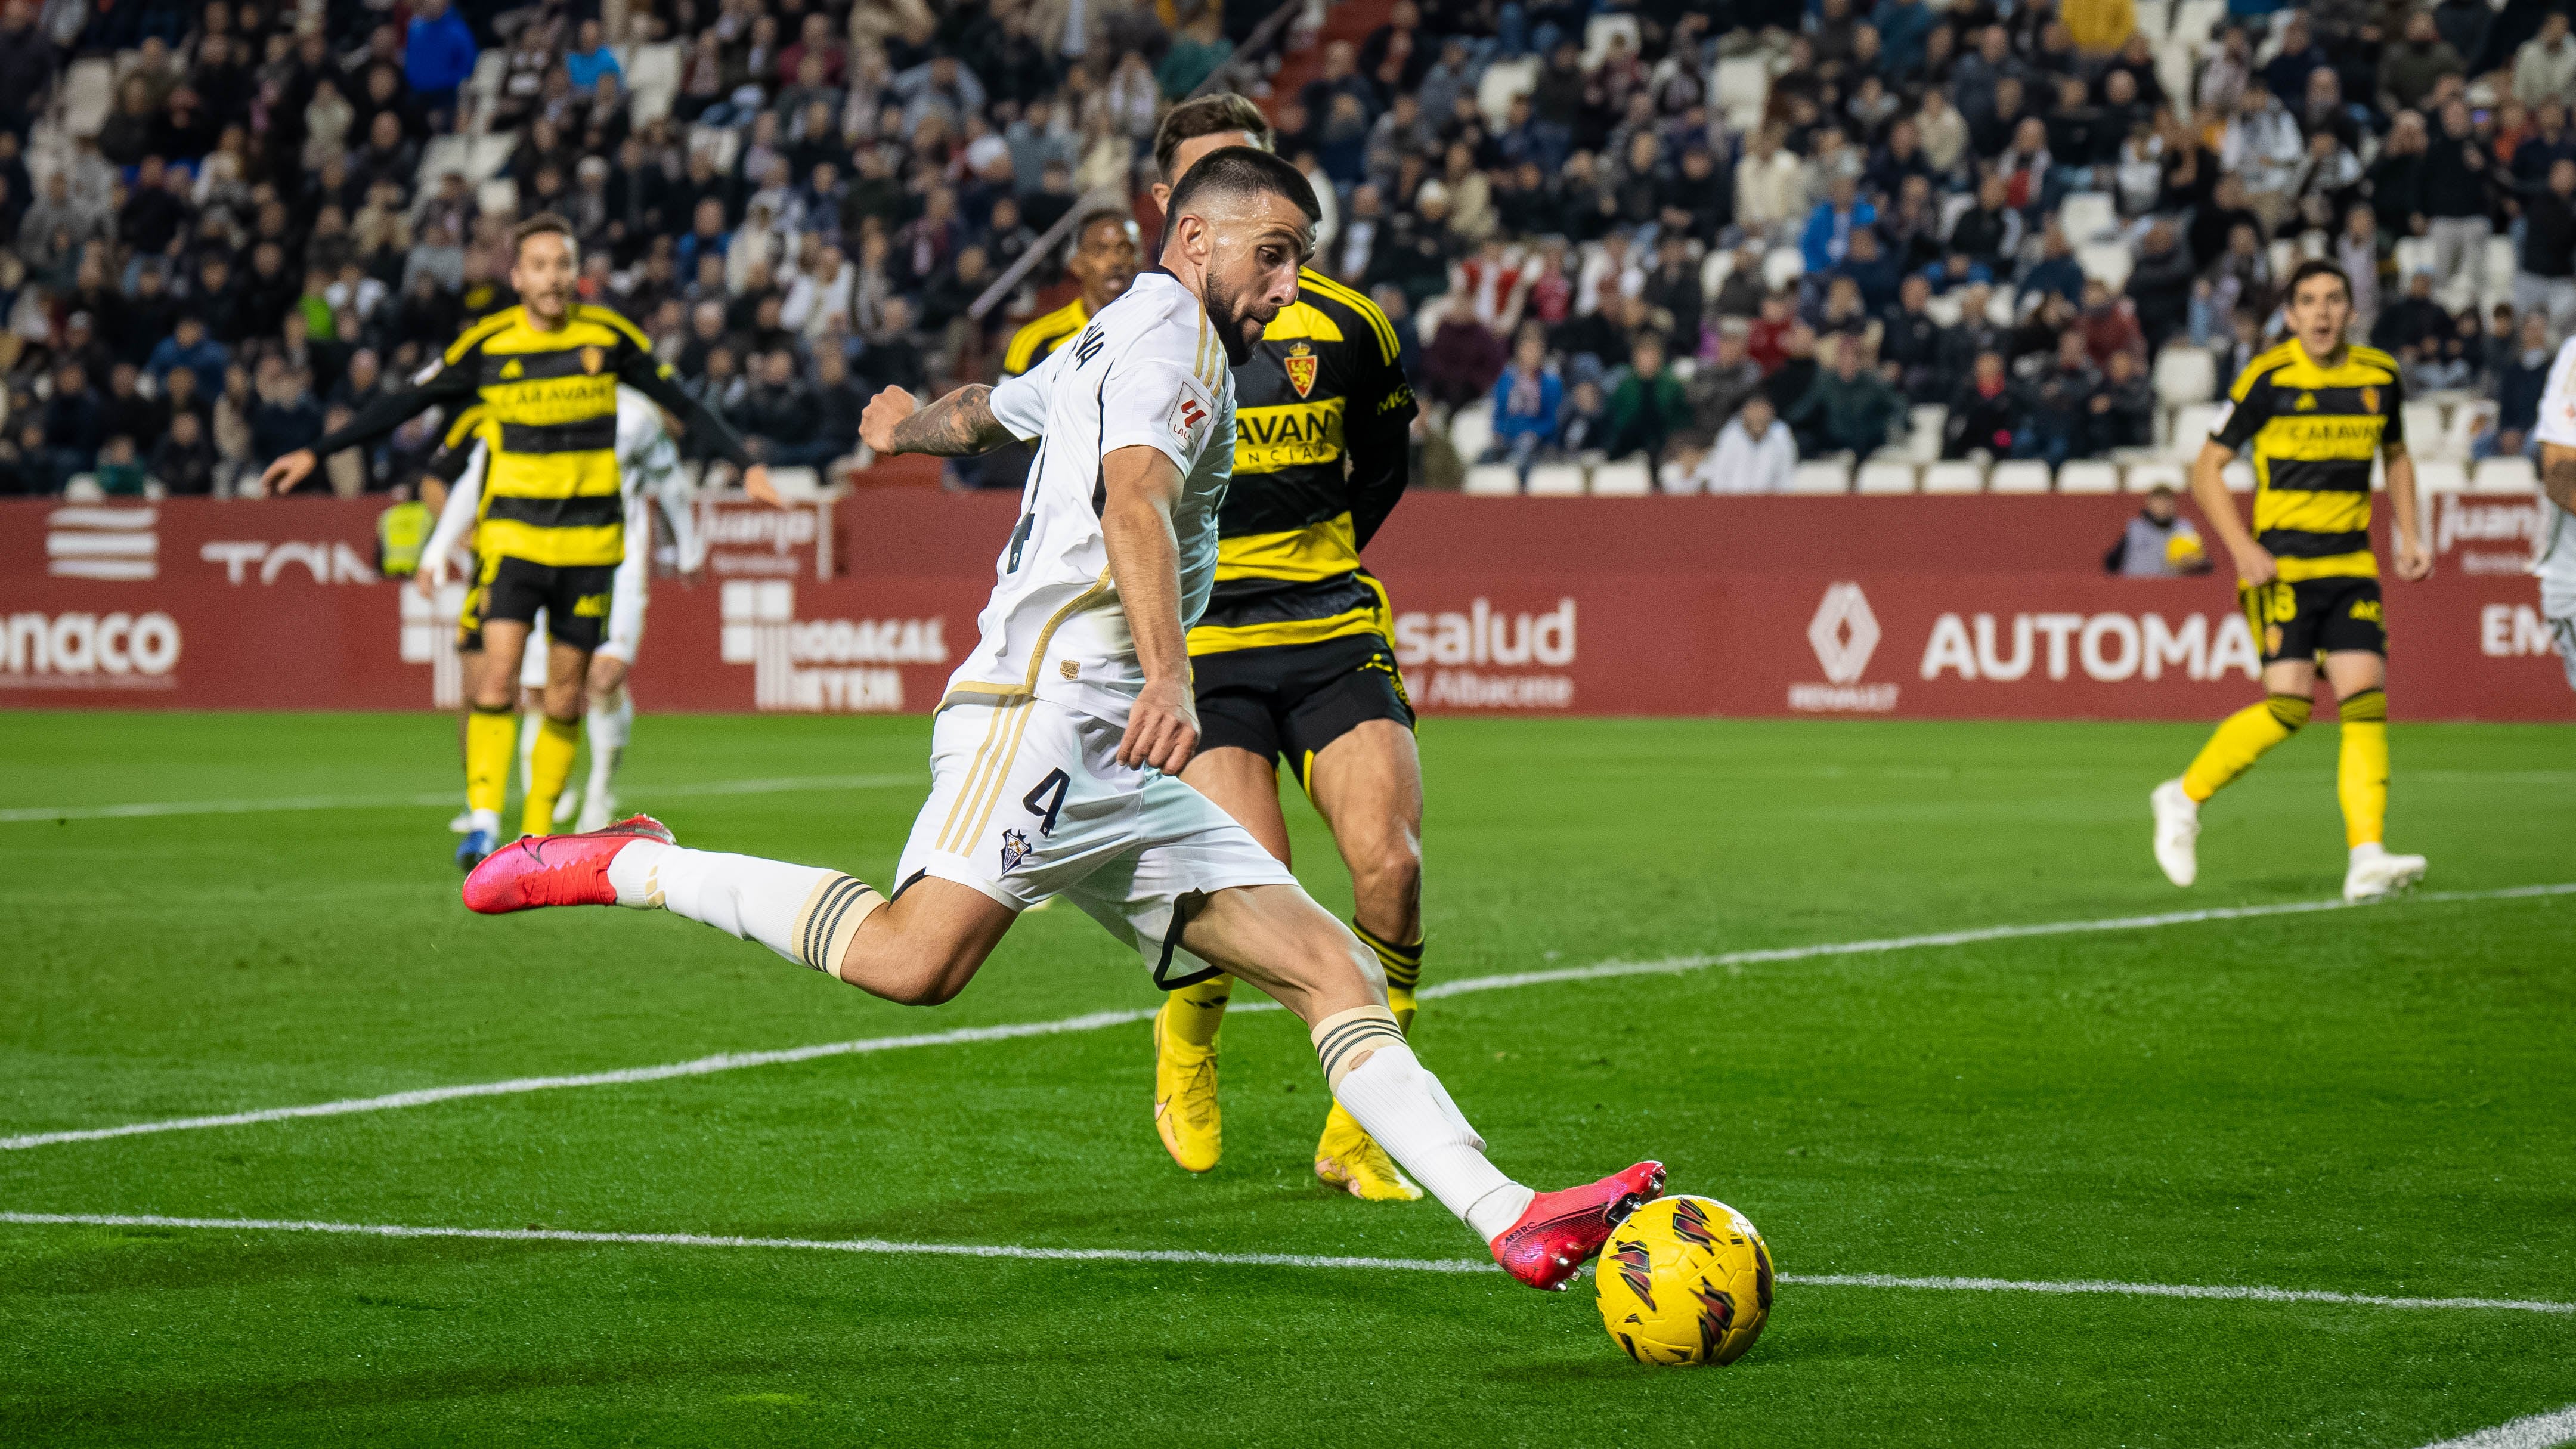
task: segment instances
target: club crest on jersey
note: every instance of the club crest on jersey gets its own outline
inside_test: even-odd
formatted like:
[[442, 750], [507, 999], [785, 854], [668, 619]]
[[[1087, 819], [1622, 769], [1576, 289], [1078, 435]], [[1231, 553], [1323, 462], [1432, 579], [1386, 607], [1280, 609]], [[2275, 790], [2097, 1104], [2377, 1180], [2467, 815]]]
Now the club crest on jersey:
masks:
[[1177, 436], [1187, 439], [1198, 425], [1205, 421], [1208, 415], [1207, 410], [1194, 398], [1184, 397], [1180, 404], [1179, 413], [1172, 426]]
[[1308, 342], [1302, 340], [1293, 344], [1282, 363], [1287, 377], [1300, 399], [1309, 397], [1318, 375], [1319, 361]]
[[1000, 848], [1001, 870], [1005, 875], [1015, 869], [1031, 855], [1033, 847], [1024, 832], [1017, 829], [1004, 829]]
[[601, 372], [606, 359], [605, 349], [595, 346], [586, 346], [580, 350], [579, 357], [585, 374], [595, 376]]
[[2378, 414], [2380, 394], [2375, 387], [2366, 386], [2360, 390], [2360, 399], [2365, 413]]

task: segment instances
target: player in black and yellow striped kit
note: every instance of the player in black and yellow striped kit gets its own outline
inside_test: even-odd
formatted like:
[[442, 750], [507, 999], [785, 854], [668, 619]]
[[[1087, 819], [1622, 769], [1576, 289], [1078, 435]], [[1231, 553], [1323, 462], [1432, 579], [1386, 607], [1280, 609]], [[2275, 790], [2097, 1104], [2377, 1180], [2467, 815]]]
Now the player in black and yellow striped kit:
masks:
[[[1098, 206], [1084, 213], [1076, 224], [1064, 270], [1078, 285], [1078, 294], [1058, 308], [1020, 326], [1006, 346], [1002, 371], [1005, 378], [1025, 374], [1062, 346], [1079, 338], [1093, 315], [1125, 294], [1139, 270], [1137, 231], [1132, 215], [1120, 208]], [[978, 489], [1022, 489], [1035, 456], [1030, 444], [1017, 440], [978, 456], [949, 460], [950, 475]]]
[[[1202, 739], [1182, 778], [1228, 811], [1284, 862], [1290, 855], [1276, 769], [1283, 758], [1326, 820], [1353, 877], [1356, 934], [1374, 950], [1387, 977], [1389, 1007], [1409, 1033], [1424, 949], [1420, 905], [1421, 782], [1410, 704], [1394, 659], [1387, 592], [1360, 566], [1360, 552], [1403, 495], [1414, 397], [1397, 364], [1397, 335], [1382, 311], [1357, 293], [1309, 269], [1301, 272], [1299, 298], [1267, 326], [1251, 358], [1235, 369], [1237, 442], [1232, 479], [1220, 515], [1219, 559], [1212, 601], [1188, 640]], [[1216, 1040], [1232, 982], [1220, 976], [1173, 991], [1156, 1020], [1156, 1124], [1168, 1151], [1193, 1172], [1214, 1167], [1222, 1147], [1215, 1070]], [[1248, 99], [1223, 93], [1184, 103], [1168, 114], [1157, 136], [1158, 202], [1200, 156], [1229, 145], [1271, 146], [1268, 124]], [[1413, 1200], [1422, 1194], [1339, 1105], [1332, 1107], [1315, 1155], [1318, 1176], [1365, 1199]]]
[[[2320, 661], [2339, 702], [2341, 729], [2338, 793], [2348, 831], [2347, 901], [2373, 900], [2412, 886], [2426, 871], [2424, 857], [2388, 854], [2383, 843], [2388, 786], [2386, 642], [2378, 563], [2370, 538], [2373, 459], [2383, 456], [2396, 535], [2395, 570], [2405, 581], [2429, 577], [2432, 563], [2418, 536], [2414, 469], [2402, 431], [2403, 384], [2394, 357], [2344, 340], [2352, 309], [2349, 282], [2333, 263], [2312, 260], [2296, 269], [2287, 293], [2292, 338], [2255, 358], [2234, 383], [2222, 418], [2194, 464], [2194, 498], [2237, 565], [2240, 599], [2261, 651], [2266, 700], [2226, 719], [2184, 774], [2154, 791], [2155, 855], [2170, 880], [2186, 887], [2197, 877], [2198, 806], [2309, 721]], [[2237, 451], [2251, 446], [2256, 485], [2252, 532], [2240, 521], [2222, 472]]]
[[613, 574], [624, 553], [624, 502], [615, 454], [618, 382], [631, 384], [708, 439], [715, 453], [737, 464], [754, 496], [774, 497], [765, 474], [726, 423], [680, 389], [643, 334], [613, 311], [575, 301], [578, 247], [565, 220], [542, 214], [519, 225], [510, 280], [522, 303], [475, 322], [410, 386], [378, 399], [338, 431], [270, 463], [262, 482], [271, 492], [291, 489], [331, 453], [372, 441], [432, 406], [482, 409], [479, 437], [489, 452], [476, 550], [480, 564], [475, 599], [484, 645], [467, 740], [468, 799], [476, 824], [457, 856], [468, 869], [495, 846], [516, 730], [516, 691], [521, 659], [537, 610], [547, 610], [551, 640], [544, 724], [534, 750], [523, 832], [543, 835], [577, 754], [589, 657], [607, 617]]

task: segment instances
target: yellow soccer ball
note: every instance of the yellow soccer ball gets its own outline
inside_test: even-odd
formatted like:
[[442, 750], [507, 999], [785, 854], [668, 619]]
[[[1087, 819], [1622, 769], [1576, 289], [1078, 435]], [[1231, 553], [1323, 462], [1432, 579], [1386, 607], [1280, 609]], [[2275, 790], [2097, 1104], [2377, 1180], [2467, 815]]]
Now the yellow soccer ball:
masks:
[[1764, 1239], [1747, 1219], [1726, 1204], [1706, 1197], [1675, 1195], [1647, 1202], [1615, 1230], [1600, 1256], [1596, 1272], [1598, 1304], [1608, 1333], [1633, 1360], [1654, 1365], [1727, 1364], [1747, 1352], [1764, 1328], [1773, 1300], [1773, 1270]]

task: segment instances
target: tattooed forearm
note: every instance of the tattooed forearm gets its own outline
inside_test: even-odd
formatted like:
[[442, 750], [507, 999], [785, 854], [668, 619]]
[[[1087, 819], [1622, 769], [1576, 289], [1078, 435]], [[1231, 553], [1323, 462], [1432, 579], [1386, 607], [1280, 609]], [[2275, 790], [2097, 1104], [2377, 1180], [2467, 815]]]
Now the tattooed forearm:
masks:
[[1009, 441], [1012, 434], [995, 418], [990, 406], [990, 386], [970, 385], [958, 389], [896, 424], [891, 436], [898, 452], [954, 457], [981, 453]]
[[2545, 448], [2546, 455], [2542, 486], [2548, 498], [2561, 509], [2576, 513], [2576, 451], [2563, 451], [2555, 447]]

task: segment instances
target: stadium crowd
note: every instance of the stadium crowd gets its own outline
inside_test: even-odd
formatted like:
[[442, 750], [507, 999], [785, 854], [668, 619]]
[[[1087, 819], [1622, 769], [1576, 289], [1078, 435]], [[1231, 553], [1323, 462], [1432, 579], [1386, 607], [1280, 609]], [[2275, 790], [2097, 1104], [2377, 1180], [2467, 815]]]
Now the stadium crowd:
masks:
[[[1328, 194], [1319, 268], [1374, 295], [1396, 323], [1426, 412], [1422, 479], [1455, 479], [1458, 463], [1642, 458], [1674, 489], [1778, 489], [1801, 459], [1887, 449], [1939, 405], [1939, 455], [2065, 461], [2157, 446], [2161, 348], [2207, 348], [2218, 384], [2265, 344], [2285, 255], [2329, 255], [2355, 278], [2356, 332], [2404, 361], [2411, 392], [2475, 391], [2496, 404], [2480, 455], [2524, 450], [2555, 341], [2576, 325], [2576, 47], [2559, 0], [2320, 0], [2309, 10], [2183, 1], [2195, 33], [2151, 37], [2130, 0], [1717, 0], [1397, 0], [1364, 39], [1324, 44], [1316, 73], [1269, 96], [1279, 144]], [[884, 385], [920, 391], [992, 375], [1008, 332], [1060, 273], [1041, 257], [1008, 304], [974, 316], [974, 301], [1085, 198], [1143, 186], [1159, 111], [1209, 78], [1268, 15], [1252, 0], [665, 0], [500, 6], [488, 0], [122, 0], [112, 5], [12, 0], [0, 14], [0, 492], [225, 492], [430, 361], [465, 321], [509, 304], [507, 226], [542, 209], [569, 216], [584, 242], [584, 294], [634, 318], [686, 380], [776, 464], [826, 465], [853, 452], [864, 401]], [[340, 493], [402, 487], [438, 440], [432, 418], [327, 468]], [[85, 58], [113, 80], [97, 115], [68, 93]], [[2516, 249], [2508, 296], [2486, 271], [2493, 236]], [[1461, 411], [1482, 422], [1463, 459], [1442, 455]], [[478, 144], [504, 156], [491, 184], [456, 161]]]

